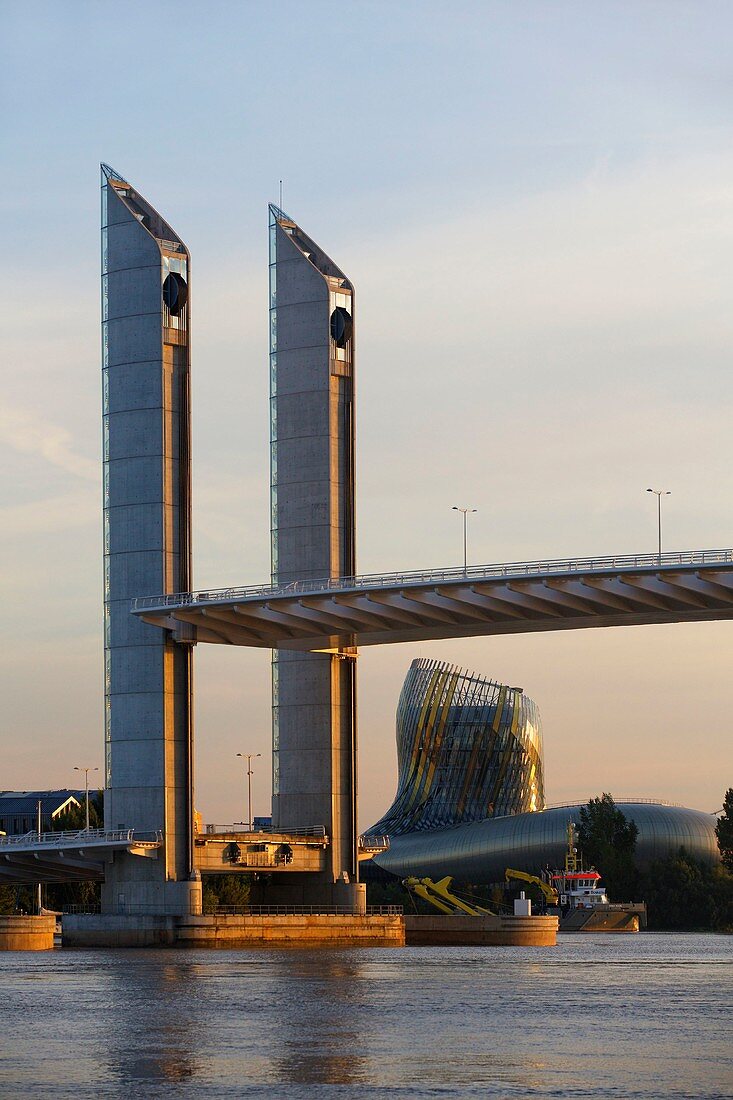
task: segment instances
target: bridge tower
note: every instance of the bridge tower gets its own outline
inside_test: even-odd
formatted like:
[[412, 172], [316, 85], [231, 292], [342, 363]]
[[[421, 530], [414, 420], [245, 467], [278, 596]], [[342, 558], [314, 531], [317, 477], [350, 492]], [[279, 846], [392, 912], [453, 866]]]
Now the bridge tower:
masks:
[[[270, 275], [271, 554], [273, 582], [283, 586], [293, 581], [354, 576], [355, 570], [354, 373], [354, 289], [348, 278], [304, 231], [278, 207], [269, 207]], [[366, 888], [359, 886], [356, 829], [356, 650], [345, 648], [332, 655], [273, 650], [273, 828], [325, 824], [330, 840], [329, 868], [321, 875], [291, 876], [279, 887], [291, 902], [363, 905]]]
[[137, 832], [162, 831], [164, 843], [157, 860], [117, 854], [107, 870], [102, 895], [103, 912], [114, 913], [143, 909], [163, 914], [200, 912], [201, 885], [193, 870], [192, 805], [192, 651], [185, 638], [146, 624], [130, 614], [130, 602], [135, 595], [189, 591], [191, 586], [189, 341], [190, 337], [189, 252], [176, 233], [124, 178], [107, 165], [102, 166], [102, 306], [104, 513], [105, 743], [106, 771], [105, 828], [134, 828]]

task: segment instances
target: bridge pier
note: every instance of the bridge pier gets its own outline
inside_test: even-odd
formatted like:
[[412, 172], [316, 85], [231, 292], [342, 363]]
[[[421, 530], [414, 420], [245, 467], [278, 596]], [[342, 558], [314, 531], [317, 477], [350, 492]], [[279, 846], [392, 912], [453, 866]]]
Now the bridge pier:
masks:
[[200, 904], [201, 886], [193, 872], [192, 817], [193, 768], [192, 647], [130, 615], [131, 598], [144, 594], [184, 592], [191, 584], [189, 337], [189, 253], [180, 238], [140, 194], [108, 166], [102, 166], [102, 294], [104, 522], [105, 739], [106, 770], [105, 828], [163, 833], [158, 859], [140, 860], [125, 852], [115, 854], [105, 873], [103, 909], [112, 912], [152, 907], [163, 913], [187, 913]]
[[[273, 583], [285, 584], [305, 578], [353, 576], [355, 570], [354, 377], [354, 290], [348, 279], [298, 225], [276, 207], [270, 206], [270, 316], [272, 567]], [[290, 876], [271, 890], [289, 904], [364, 905], [364, 888], [359, 886], [356, 826], [356, 650], [343, 647], [335, 655], [273, 651], [273, 828], [277, 830], [324, 824], [329, 837], [328, 867], [295, 883]]]

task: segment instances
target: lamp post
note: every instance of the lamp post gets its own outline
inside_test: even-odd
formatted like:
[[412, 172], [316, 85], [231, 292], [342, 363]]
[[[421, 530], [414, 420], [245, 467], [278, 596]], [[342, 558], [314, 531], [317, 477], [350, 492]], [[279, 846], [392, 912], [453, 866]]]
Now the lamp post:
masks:
[[658, 506], [658, 563], [661, 567], [662, 549], [662, 529], [661, 506], [661, 502], [662, 496], [671, 495], [671, 491], [667, 491], [659, 489], [647, 488], [647, 492], [657, 496]]
[[248, 794], [248, 813], [249, 819], [248, 823], [250, 833], [253, 827], [252, 804], [252, 776], [253, 772], [251, 766], [251, 762], [253, 758], [261, 757], [262, 753], [250, 754], [237, 753], [236, 755], [247, 760]]
[[89, 767], [79, 767], [75, 766], [73, 770], [85, 772], [85, 793], [86, 815], [86, 831], [88, 832], [90, 827], [89, 804], [89, 793], [88, 776], [90, 771], [99, 771], [98, 767], [91, 768]]
[[471, 508], [472, 509], [455, 506], [451, 509], [458, 511], [463, 515], [463, 539], [464, 561], [464, 573], [467, 573], [467, 514], [477, 512], [477, 509]]
[[[42, 832], [42, 802], [39, 798], [37, 802], [37, 823], [38, 839], [40, 844]], [[42, 884], [40, 881], [37, 885], [37, 912], [39, 916], [42, 914]]]

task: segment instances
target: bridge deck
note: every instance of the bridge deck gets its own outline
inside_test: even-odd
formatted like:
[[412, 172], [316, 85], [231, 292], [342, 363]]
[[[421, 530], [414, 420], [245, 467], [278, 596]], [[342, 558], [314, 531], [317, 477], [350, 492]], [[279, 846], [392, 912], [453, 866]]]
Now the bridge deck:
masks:
[[31, 833], [0, 837], [0, 882], [24, 883], [90, 881], [102, 881], [105, 864], [116, 851], [125, 851], [137, 856], [156, 858], [162, 842], [161, 834], [136, 834], [133, 829], [108, 831], [91, 829], [69, 832]]
[[622, 557], [532, 562], [339, 579], [296, 582], [286, 586], [262, 586], [146, 597], [135, 600], [132, 611], [150, 623], [172, 630], [180, 641], [195, 641], [256, 647], [332, 652], [349, 647], [431, 639], [612, 626], [733, 619], [733, 550], [725, 549]]

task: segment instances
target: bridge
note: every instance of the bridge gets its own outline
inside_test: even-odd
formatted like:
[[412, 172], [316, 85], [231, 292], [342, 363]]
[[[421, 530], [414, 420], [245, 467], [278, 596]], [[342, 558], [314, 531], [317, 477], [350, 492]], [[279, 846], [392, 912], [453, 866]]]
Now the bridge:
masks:
[[733, 619], [733, 549], [552, 560], [419, 572], [408, 572], [311, 581], [145, 597], [133, 601], [132, 612], [146, 622], [171, 630], [178, 641], [205, 642], [253, 647], [332, 652], [352, 647], [402, 642], [587, 628]]
[[140, 834], [131, 829], [115, 830], [91, 829], [42, 833], [34, 832], [0, 837], [0, 883], [28, 884], [66, 882], [99, 881], [104, 878], [105, 864], [111, 861], [116, 852], [127, 852], [133, 855], [157, 859], [162, 842], [162, 833]]
[[[164, 838], [162, 833], [142, 834], [133, 830], [84, 829], [43, 833], [33, 831], [20, 835], [0, 836], [0, 883], [25, 884], [96, 881], [105, 881], [105, 866], [113, 860], [115, 853], [124, 852], [137, 856], [157, 859]], [[249, 872], [312, 872], [322, 870], [330, 841], [324, 826], [314, 826], [280, 832], [243, 830], [233, 826], [207, 825], [205, 832], [196, 832], [194, 838], [194, 865], [202, 875]], [[389, 839], [384, 836], [359, 836], [358, 855], [360, 861], [389, 850]]]

